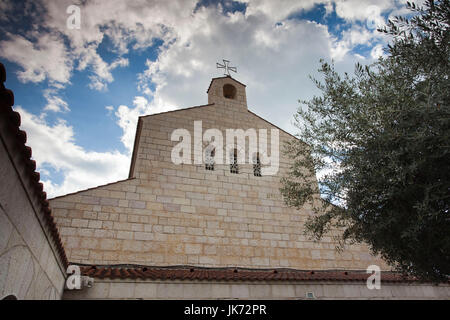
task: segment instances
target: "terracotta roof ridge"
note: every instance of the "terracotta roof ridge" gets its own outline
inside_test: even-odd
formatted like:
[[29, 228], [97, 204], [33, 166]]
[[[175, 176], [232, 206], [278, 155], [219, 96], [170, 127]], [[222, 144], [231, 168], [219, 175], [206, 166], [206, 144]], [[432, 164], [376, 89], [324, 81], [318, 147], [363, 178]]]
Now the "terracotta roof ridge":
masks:
[[[369, 275], [366, 271], [358, 269], [354, 270], [329, 269], [313, 270], [304, 270], [289, 268], [258, 268], [236, 267], [207, 267], [187, 265], [161, 266], [148, 266], [128, 264], [114, 265], [85, 265], [80, 265], [83, 274], [88, 275], [92, 277], [116, 279], [135, 278], [154, 280], [159, 279], [163, 280], [167, 279], [172, 280], [208, 280], [241, 281], [353, 281], [366, 282]], [[387, 282], [422, 282], [418, 279], [411, 276], [407, 276], [395, 271], [382, 271], [381, 280]]]

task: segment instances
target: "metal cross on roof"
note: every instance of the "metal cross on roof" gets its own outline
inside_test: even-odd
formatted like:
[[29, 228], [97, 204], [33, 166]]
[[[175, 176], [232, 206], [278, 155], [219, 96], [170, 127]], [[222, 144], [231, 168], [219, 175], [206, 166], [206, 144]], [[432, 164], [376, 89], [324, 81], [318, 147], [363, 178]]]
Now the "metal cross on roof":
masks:
[[223, 65], [219, 63], [216, 63], [216, 67], [219, 68], [223, 68], [224, 70], [224, 74], [228, 76], [230, 76], [230, 73], [228, 72], [232, 71], [236, 73], [237, 73], [237, 69], [238, 68], [229, 66], [230, 61], [223, 59]]

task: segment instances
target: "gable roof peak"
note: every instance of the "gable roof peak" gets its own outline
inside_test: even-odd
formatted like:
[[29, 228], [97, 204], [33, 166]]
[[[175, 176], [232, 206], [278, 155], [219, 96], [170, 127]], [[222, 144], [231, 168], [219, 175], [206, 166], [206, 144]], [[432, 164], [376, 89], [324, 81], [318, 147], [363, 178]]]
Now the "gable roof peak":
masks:
[[210, 90], [212, 85], [215, 80], [225, 79], [229, 79], [232, 80], [241, 85], [244, 87], [246, 87], [247, 86], [234, 78], [228, 75], [225, 76], [217, 77], [212, 78], [209, 86], [207, 90], [207, 92], [208, 94]]

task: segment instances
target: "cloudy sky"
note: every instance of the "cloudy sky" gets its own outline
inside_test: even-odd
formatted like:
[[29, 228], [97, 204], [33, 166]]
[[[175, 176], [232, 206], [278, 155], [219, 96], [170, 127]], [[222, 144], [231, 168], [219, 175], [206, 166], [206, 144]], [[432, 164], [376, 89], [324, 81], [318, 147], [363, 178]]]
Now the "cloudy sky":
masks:
[[[210, 0], [130, 0], [42, 0], [38, 1], [0, 0], [0, 60], [5, 64], [8, 74], [6, 86], [15, 92], [15, 109], [22, 114], [22, 128], [28, 132], [28, 140], [49, 196], [55, 196], [127, 178], [138, 116], [199, 105], [207, 103], [206, 90], [212, 77], [222, 76], [222, 72], [216, 69], [216, 63], [228, 58], [238, 71], [233, 77], [246, 84], [249, 109], [295, 135], [292, 118], [298, 106], [298, 99], [307, 99], [318, 93], [308, 76], [317, 74], [319, 59], [334, 60], [338, 70], [352, 72], [356, 62], [368, 64], [381, 55], [388, 39], [376, 31], [376, 27], [385, 23], [389, 17], [405, 13], [404, 0], [285, 0], [281, 1], [265, 0], [214, 1]], [[72, 28], [76, 22], [72, 5], [77, 5], [80, 15], [80, 29]]]

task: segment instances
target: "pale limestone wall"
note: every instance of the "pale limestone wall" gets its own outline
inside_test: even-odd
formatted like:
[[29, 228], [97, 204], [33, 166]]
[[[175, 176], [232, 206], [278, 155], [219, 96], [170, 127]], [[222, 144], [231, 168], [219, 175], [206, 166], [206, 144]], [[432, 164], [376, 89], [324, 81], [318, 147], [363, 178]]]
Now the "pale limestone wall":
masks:
[[[274, 176], [254, 177], [251, 164], [241, 165], [239, 174], [230, 173], [228, 165], [216, 165], [215, 171], [206, 171], [203, 165], [186, 164], [176, 165], [171, 162], [171, 150], [178, 142], [170, 141], [171, 133], [178, 128], [188, 129], [193, 134], [194, 121], [202, 120], [203, 131], [209, 128], [217, 128], [223, 131], [228, 128], [265, 128], [269, 130], [275, 127], [247, 110], [245, 100], [233, 101], [216, 95], [223, 83], [231, 81], [237, 88], [238, 96], [245, 98], [245, 88], [228, 78], [215, 80], [211, 86], [209, 100], [216, 104], [149, 116], [141, 118], [141, 133], [137, 149], [136, 161], [132, 175], [134, 179], [108, 185], [51, 200], [51, 205], [70, 261], [76, 263], [108, 264], [127, 263], [154, 265], [168, 265], [185, 264], [206, 266], [285, 267], [300, 269], [365, 269], [373, 263], [387, 269], [382, 261], [371, 256], [364, 245], [355, 245], [338, 254], [331, 236], [326, 236], [319, 244], [309, 240], [303, 235], [303, 225], [311, 211], [306, 207], [299, 211], [285, 205], [279, 192], [281, 176], [286, 173], [290, 160], [281, 154], [279, 174]], [[294, 138], [280, 130], [280, 142]]]
[[21, 183], [20, 177], [13, 165], [2, 141], [0, 141], [0, 257], [0, 299], [8, 295], [13, 295], [20, 299], [61, 299], [64, 283], [64, 272], [48, 240], [44, 230], [24, 187]]
[[96, 280], [92, 288], [85, 288], [81, 290], [65, 291], [63, 298], [68, 300], [75, 299], [194, 299], [202, 300], [219, 299], [305, 299], [308, 292], [312, 292], [317, 299], [441, 299], [446, 300], [450, 298], [450, 287], [446, 285], [416, 284], [382, 284], [380, 289], [369, 290], [364, 283], [308, 282], [218, 282], [194, 281], [154, 281]]

